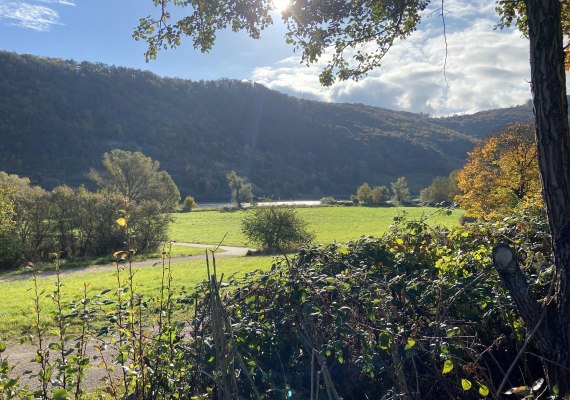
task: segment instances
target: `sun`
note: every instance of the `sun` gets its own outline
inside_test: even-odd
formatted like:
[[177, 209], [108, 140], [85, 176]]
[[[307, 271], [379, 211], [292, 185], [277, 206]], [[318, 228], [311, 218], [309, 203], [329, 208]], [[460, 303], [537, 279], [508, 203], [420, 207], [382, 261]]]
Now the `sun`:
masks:
[[274, 10], [280, 13], [284, 12], [288, 7], [289, 5], [290, 0], [272, 0], [273, 6], [274, 6]]

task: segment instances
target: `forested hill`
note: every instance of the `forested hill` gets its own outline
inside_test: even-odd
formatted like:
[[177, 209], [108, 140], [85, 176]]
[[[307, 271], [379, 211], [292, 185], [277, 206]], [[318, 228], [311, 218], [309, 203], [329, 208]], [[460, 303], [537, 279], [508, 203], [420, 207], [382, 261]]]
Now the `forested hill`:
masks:
[[533, 118], [532, 102], [529, 99], [525, 104], [508, 108], [483, 111], [469, 115], [464, 115], [433, 119], [432, 122], [447, 128], [452, 129], [479, 138], [483, 138], [503, 128], [510, 123], [517, 122], [531, 122]]
[[226, 174], [231, 168], [253, 181], [255, 194], [282, 197], [348, 195], [362, 182], [386, 185], [400, 176], [406, 176], [415, 191], [427, 185], [435, 175], [445, 175], [462, 165], [475, 140], [472, 133], [460, 119], [443, 120], [360, 105], [324, 103], [297, 99], [248, 82], [225, 80], [202, 82], [161, 78], [149, 72], [105, 65], [19, 55], [0, 51], [0, 170], [30, 177], [33, 182], [48, 188], [64, 183], [74, 186], [91, 183], [85, 175], [92, 167], [99, 167], [102, 154], [114, 148], [141, 151], [156, 160], [170, 173], [183, 194], [193, 194], [199, 201], [227, 198]]

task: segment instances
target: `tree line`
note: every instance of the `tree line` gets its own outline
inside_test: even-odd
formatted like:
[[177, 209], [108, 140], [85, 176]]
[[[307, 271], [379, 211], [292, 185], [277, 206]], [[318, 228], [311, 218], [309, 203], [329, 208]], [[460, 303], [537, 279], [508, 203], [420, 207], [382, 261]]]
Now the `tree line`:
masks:
[[[120, 150], [115, 150], [103, 156], [103, 170], [90, 173], [98, 184], [99, 190], [95, 192], [83, 187], [73, 188], [63, 185], [48, 191], [31, 183], [29, 179], [0, 171], [0, 219], [0, 268], [5, 269], [28, 262], [48, 261], [54, 257], [69, 259], [86, 257], [107, 256], [129, 244], [133, 251], [144, 252], [156, 250], [163, 240], [167, 240], [167, 230], [171, 218], [169, 214], [178, 203], [180, 197], [177, 187], [166, 172], [159, 169], [160, 165], [141, 153], [133, 153]], [[128, 226], [128, 230], [123, 229], [116, 221], [122, 218]]]
[[[538, 210], [544, 207], [542, 199], [537, 152], [534, 140], [533, 127], [529, 124], [512, 124], [481, 141], [468, 155], [465, 165], [446, 177], [439, 176], [434, 178], [431, 184], [420, 191], [418, 200], [424, 204], [434, 205], [441, 204], [450, 205], [455, 203], [465, 210], [467, 216], [487, 220], [495, 220], [529, 208]], [[367, 182], [359, 186], [353, 199], [363, 205], [384, 205], [390, 200], [396, 204], [409, 204], [412, 199], [405, 176], [391, 183], [391, 193], [386, 186], [371, 187]]]

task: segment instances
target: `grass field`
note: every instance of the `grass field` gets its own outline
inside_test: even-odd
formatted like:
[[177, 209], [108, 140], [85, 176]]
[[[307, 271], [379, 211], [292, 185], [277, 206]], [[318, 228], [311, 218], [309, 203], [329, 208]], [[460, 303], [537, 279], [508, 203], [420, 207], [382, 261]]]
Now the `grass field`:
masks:
[[[457, 209], [449, 216], [437, 212], [438, 208], [426, 207], [391, 207], [387, 208], [355, 207], [307, 207], [295, 209], [299, 215], [308, 222], [308, 229], [316, 233], [316, 242], [321, 243], [342, 242], [354, 239], [364, 235], [378, 236], [386, 232], [393, 221], [394, 216], [406, 213], [409, 219], [417, 219], [425, 215], [433, 215], [430, 219], [432, 225], [454, 226], [458, 224], [463, 211]], [[218, 243], [227, 232], [224, 245], [243, 246], [248, 245], [247, 240], [241, 232], [241, 222], [247, 211], [209, 211], [174, 214], [175, 221], [170, 228], [170, 238], [175, 241], [211, 244]]]
[[[406, 213], [409, 219], [417, 219], [425, 215], [434, 214], [430, 223], [448, 226], [456, 225], [463, 211], [457, 210], [449, 216], [442, 213], [436, 213], [437, 209], [424, 207], [391, 208], [341, 207], [307, 207], [297, 209], [297, 213], [307, 221], [309, 230], [315, 232], [317, 243], [343, 242], [365, 235], [379, 236], [387, 231], [393, 222], [394, 216]], [[247, 211], [210, 211], [175, 214], [175, 220], [170, 229], [171, 241], [217, 244], [227, 232], [223, 245], [243, 246], [249, 245], [241, 232], [241, 221]], [[17, 337], [23, 328], [29, 324], [32, 317], [32, 283], [31, 279], [9, 282], [0, 282], [0, 331], [0, 337]], [[79, 294], [84, 282], [89, 283], [90, 294], [96, 294], [105, 289], [116, 288], [116, 278], [114, 269], [105, 272], [63, 276], [64, 296], [68, 300]], [[205, 261], [173, 263], [174, 289], [185, 287], [190, 289], [206, 278]], [[272, 257], [221, 258], [218, 263], [221, 272], [228, 276], [237, 272], [241, 274], [258, 269], [268, 269], [271, 265]], [[137, 289], [146, 296], [156, 296], [160, 288], [161, 274], [161, 267], [145, 267], [139, 269], [136, 275]], [[55, 306], [48, 296], [54, 289], [55, 277], [39, 278], [40, 285], [43, 291], [43, 312], [46, 316]], [[203, 249], [174, 245], [172, 251], [172, 257], [199, 254], [203, 253]]]
[[[0, 282], [0, 321], [0, 338], [14, 338], [19, 336], [21, 331], [30, 324], [34, 315], [33, 310], [33, 283], [32, 278], [8, 282]], [[62, 289], [64, 300], [68, 301], [81, 294], [84, 282], [89, 284], [89, 294], [94, 295], [105, 289], [112, 289], [117, 287], [116, 273], [114, 268], [104, 272], [62, 276], [63, 285]], [[205, 261], [197, 261], [172, 263], [173, 288], [178, 291], [184, 287], [191, 290], [199, 283], [206, 279], [207, 275]], [[218, 259], [217, 264], [219, 277], [223, 273], [226, 278], [235, 273], [241, 276], [248, 272], [260, 269], [270, 269], [273, 257], [243, 257]], [[157, 296], [161, 286], [162, 270], [160, 266], [138, 268], [135, 277], [137, 291], [148, 297]], [[55, 303], [48, 297], [55, 289], [55, 276], [43, 277], [38, 278], [39, 287], [44, 293], [41, 297], [43, 305], [42, 314], [46, 316], [55, 309]]]

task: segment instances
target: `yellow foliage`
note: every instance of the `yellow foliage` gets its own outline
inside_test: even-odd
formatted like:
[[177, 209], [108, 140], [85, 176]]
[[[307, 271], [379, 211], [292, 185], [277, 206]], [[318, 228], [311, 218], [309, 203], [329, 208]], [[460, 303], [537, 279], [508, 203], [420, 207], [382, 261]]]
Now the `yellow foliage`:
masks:
[[455, 198], [469, 215], [488, 220], [498, 218], [518, 207], [542, 205], [541, 189], [537, 156], [537, 147], [534, 140], [533, 126], [526, 124], [513, 124], [497, 134], [490, 137], [483, 143], [470, 152], [467, 164], [457, 173], [457, 184], [462, 193]]

